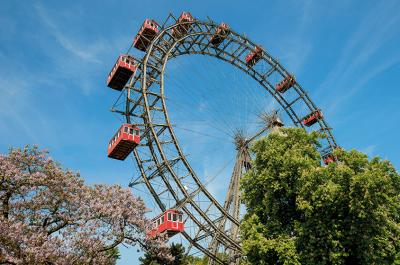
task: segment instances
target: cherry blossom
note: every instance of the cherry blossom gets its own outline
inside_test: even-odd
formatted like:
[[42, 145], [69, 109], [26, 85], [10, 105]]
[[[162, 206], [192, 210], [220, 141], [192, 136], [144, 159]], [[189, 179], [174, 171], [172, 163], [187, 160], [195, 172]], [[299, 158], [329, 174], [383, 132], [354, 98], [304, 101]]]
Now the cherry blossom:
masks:
[[23, 264], [110, 264], [112, 260], [107, 254], [109, 250], [115, 248], [121, 244], [128, 245], [136, 245], [146, 252], [153, 252], [165, 257], [170, 258], [163, 238], [150, 238], [147, 235], [153, 223], [144, 216], [148, 210], [141, 199], [133, 196], [130, 190], [116, 185], [111, 186], [99, 184], [88, 187], [78, 173], [63, 169], [61, 165], [48, 156], [48, 152], [39, 150], [37, 146], [32, 147], [27, 146], [23, 149], [11, 149], [8, 155], [0, 155], [0, 263]]

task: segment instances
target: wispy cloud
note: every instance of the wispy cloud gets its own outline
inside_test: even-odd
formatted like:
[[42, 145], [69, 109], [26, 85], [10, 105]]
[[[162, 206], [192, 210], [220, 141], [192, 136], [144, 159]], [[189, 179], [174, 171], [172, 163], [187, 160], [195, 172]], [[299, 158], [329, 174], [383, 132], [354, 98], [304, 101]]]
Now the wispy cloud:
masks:
[[6, 77], [0, 74], [0, 92], [2, 96], [0, 98], [0, 131], [4, 132], [9, 132], [9, 134], [2, 134], [2, 137], [6, 137], [6, 143], [16, 139], [11, 139], [9, 138], [20, 134], [9, 130], [11, 126], [14, 130], [22, 131], [26, 137], [25, 141], [35, 143], [37, 143], [39, 138], [38, 131], [33, 131], [29, 124], [31, 123], [27, 120], [27, 116], [33, 116], [36, 118], [35, 123], [43, 129], [42, 133], [48, 129], [48, 125], [41, 112], [35, 108], [31, 108], [30, 99], [32, 95], [29, 89], [29, 82], [23, 79]]
[[308, 0], [306, 1], [302, 1], [297, 7], [298, 12], [296, 14], [296, 25], [294, 29], [290, 32], [286, 33], [287, 37], [284, 37], [280, 43], [284, 50], [281, 51], [281, 58], [285, 65], [287, 65], [289, 71], [299, 74], [302, 70], [304, 65], [309, 57], [309, 56], [313, 50], [313, 45], [309, 38], [307, 37], [309, 29], [312, 24], [314, 19], [313, 15], [314, 13], [313, 9], [315, 8], [312, 4], [312, 0]]
[[346, 81], [342, 81], [342, 84], [348, 88], [345, 93], [340, 96], [336, 97], [334, 101], [330, 105], [327, 112], [335, 112], [340, 105], [341, 104], [352, 97], [355, 93], [361, 89], [372, 79], [400, 62], [400, 55], [393, 57], [386, 60], [377, 64], [363, 73], [357, 78], [353, 81], [349, 76]]
[[120, 51], [122, 42], [126, 46], [126, 36], [113, 36], [113, 38], [106, 38], [101, 35], [91, 35], [88, 29], [80, 26], [79, 23], [86, 14], [69, 12], [65, 13], [47, 9], [40, 4], [36, 3], [33, 8], [41, 25], [45, 30], [55, 41], [59, 46], [57, 47], [51, 42], [44, 43], [48, 55], [54, 62], [59, 77], [64, 77], [76, 84], [81, 89], [84, 94], [89, 95], [97, 88], [93, 83], [98, 81], [98, 74], [106, 72], [111, 66], [105, 65], [105, 59], [108, 58], [110, 51]]
[[370, 157], [374, 156], [377, 146], [378, 145], [370, 145], [366, 147], [360, 150], [362, 151], [360, 152], [364, 153]]
[[[1, 19], [7, 25], [11, 25], [14, 32], [12, 35], [6, 35], [4, 30], [0, 30], [2, 40], [6, 40], [0, 51], [0, 58], [3, 63], [0, 67], [0, 134], [5, 140], [2, 146], [18, 143], [45, 143], [54, 147], [65, 144], [70, 139], [72, 134], [81, 132], [84, 118], [75, 116], [83, 109], [76, 106], [76, 99], [84, 95], [89, 95], [99, 91], [99, 78], [104, 78], [100, 80], [103, 85], [105, 77], [109, 67], [105, 65], [105, 58], [109, 58], [110, 51], [118, 51], [117, 45], [121, 39], [117, 36], [111, 40], [102, 37], [102, 31], [93, 36], [79, 28], [72, 27], [69, 21], [81, 18], [84, 14], [62, 13], [36, 3], [32, 5], [27, 5], [26, 9], [32, 12], [32, 16], [26, 16], [29, 26], [19, 23], [20, 18], [11, 16]], [[75, 122], [66, 129], [61, 120], [65, 123], [69, 118]], [[18, 45], [23, 45], [27, 49], [20, 49]], [[60, 142], [60, 138], [65, 135], [64, 142]]]
[[387, 43], [399, 33], [399, 28], [400, 14], [398, 11], [400, 7], [398, 1], [386, 2], [380, 2], [375, 6], [371, 7], [369, 12], [366, 13], [356, 29], [351, 35], [341, 53], [337, 62], [316, 91], [317, 96], [320, 96], [322, 92], [331, 91], [340, 91], [340, 96], [335, 96], [336, 99], [332, 102], [332, 96], [329, 92], [330, 107], [327, 112], [333, 113], [337, 110], [338, 106], [351, 97], [374, 77], [398, 63], [400, 59], [400, 53], [392, 54], [384, 54], [387, 56], [379, 56]]
[[48, 12], [48, 11], [39, 4], [35, 4], [34, 7], [40, 19], [51, 34], [56, 40], [65, 50], [69, 51], [72, 55], [77, 57], [82, 60], [89, 62], [94, 62], [99, 63], [100, 61], [97, 57], [98, 53], [108, 48], [108, 45], [101, 41], [86, 43], [81, 43], [77, 38], [73, 38], [64, 33], [53, 18]]

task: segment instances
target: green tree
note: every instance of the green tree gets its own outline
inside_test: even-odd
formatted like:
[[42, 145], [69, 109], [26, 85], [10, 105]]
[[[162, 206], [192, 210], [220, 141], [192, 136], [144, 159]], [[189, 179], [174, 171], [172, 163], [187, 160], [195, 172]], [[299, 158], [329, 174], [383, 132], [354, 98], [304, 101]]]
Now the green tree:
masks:
[[161, 258], [158, 256], [154, 254], [149, 253], [145, 253], [144, 257], [142, 257], [139, 259], [142, 265], [182, 265], [193, 264], [196, 260], [195, 258], [188, 256], [185, 255], [185, 248], [180, 244], [174, 244], [173, 242], [170, 248], [170, 254], [173, 258], [172, 262], [170, 259], [165, 258]]
[[252, 149], [255, 155], [251, 171], [242, 179], [241, 186], [247, 211], [241, 226], [241, 234], [244, 252], [250, 264], [400, 264], [400, 176], [389, 162], [374, 158], [370, 161], [367, 156], [359, 152], [339, 150], [335, 151], [339, 161], [323, 167], [320, 162], [321, 158], [317, 151], [319, 134], [315, 133], [308, 134], [302, 129], [282, 129], [255, 143]]
[[106, 265], [116, 265], [118, 259], [120, 259], [120, 253], [118, 248], [113, 248], [106, 251], [106, 256], [110, 258], [109, 264]]

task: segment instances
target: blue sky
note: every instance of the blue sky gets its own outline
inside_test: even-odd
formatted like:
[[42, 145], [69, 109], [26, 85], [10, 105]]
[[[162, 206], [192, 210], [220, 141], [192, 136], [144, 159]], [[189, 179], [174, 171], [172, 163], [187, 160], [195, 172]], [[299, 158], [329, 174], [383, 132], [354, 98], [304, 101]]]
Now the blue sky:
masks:
[[[0, 8], [0, 153], [6, 153], [9, 147], [35, 143], [50, 150], [52, 156], [66, 167], [79, 171], [89, 184], [97, 182], [126, 185], [135, 174], [130, 160], [122, 163], [106, 159], [106, 144], [120, 124], [118, 117], [108, 111], [119, 94], [105, 87], [106, 77], [117, 56], [127, 50], [144, 19], [149, 17], [161, 22], [171, 12], [177, 15], [186, 10], [199, 19], [210, 17], [214, 20], [227, 22], [237, 32], [245, 33], [249, 38], [262, 45], [290, 71], [295, 73], [297, 80], [308, 92], [313, 100], [323, 111], [339, 144], [347, 149], [358, 149], [369, 155], [391, 160], [396, 168], [400, 169], [398, 132], [400, 128], [399, 106], [400, 102], [400, 1], [380, 1], [190, 1], [24, 1], [1, 1]], [[217, 122], [224, 128], [225, 120], [231, 124], [251, 117], [242, 111], [236, 116], [239, 94], [226, 103], [226, 93], [240, 92], [240, 86], [255, 87], [253, 83], [225, 66], [211, 63], [203, 58], [194, 57], [171, 63], [169, 76], [170, 84], [171, 116], [177, 125], [203, 132], [205, 125], [195, 123], [198, 116]], [[229, 139], [213, 131], [215, 140], [199, 136], [193, 142], [193, 133], [178, 132], [184, 149], [189, 153], [199, 175], [206, 180], [224, 164], [220, 154], [231, 148]], [[123, 248], [120, 264], [136, 264], [139, 253]], [[184, 90], [179, 85], [197, 93], [195, 101], [186, 100]], [[209, 153], [219, 143], [222, 149], [213, 156]], [[222, 187], [210, 184], [210, 189], [217, 193]], [[229, 166], [220, 177], [226, 180], [230, 170]], [[251, 94], [245, 104], [251, 110]], [[226, 139], [225, 144], [216, 141], [217, 137]], [[211, 107], [209, 112], [202, 112], [207, 104]], [[134, 56], [140, 57], [144, 54], [136, 50]], [[215, 113], [215, 107], [226, 106]], [[194, 109], [184, 103], [196, 104]], [[256, 105], [269, 103], [259, 100]], [[187, 115], [181, 115], [183, 110], [187, 110]]]

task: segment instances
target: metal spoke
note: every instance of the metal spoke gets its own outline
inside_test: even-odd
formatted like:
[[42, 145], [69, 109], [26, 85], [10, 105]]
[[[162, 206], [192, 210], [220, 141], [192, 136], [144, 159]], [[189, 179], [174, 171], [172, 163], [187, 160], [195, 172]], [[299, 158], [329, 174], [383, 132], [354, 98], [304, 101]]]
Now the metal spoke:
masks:
[[[290, 91], [295, 97], [289, 97], [288, 93], [277, 92], [271, 77], [278, 76], [282, 79], [290, 75], [265, 49], [258, 63], [264, 67], [253, 67], [246, 64], [243, 57], [257, 45], [252, 41], [232, 30], [220, 44], [215, 46], [210, 43], [211, 36], [217, 32], [218, 25], [211, 21], [178, 22], [174, 16], [170, 14], [155, 37], [148, 46], [144, 57], [137, 61], [138, 69], [126, 87], [122, 97], [126, 97], [124, 108], [120, 109], [121, 97], [111, 110], [125, 116], [128, 123], [134, 123], [140, 125], [142, 142], [134, 151], [134, 157], [141, 176], [130, 183], [130, 186], [145, 185], [161, 211], [165, 211], [169, 206], [181, 209], [187, 217], [186, 223], [191, 225], [193, 231], [185, 231], [181, 234], [190, 244], [189, 250], [195, 248], [211, 258], [209, 264], [238, 264], [242, 253], [238, 236], [239, 232], [241, 196], [239, 183], [241, 178], [250, 168], [250, 159], [249, 144], [267, 131], [283, 125], [280, 121], [273, 124], [266, 122], [260, 130], [248, 139], [244, 138], [236, 142], [237, 155], [224, 205], [220, 204], [210, 193], [190, 165], [180, 146], [169, 117], [166, 106], [164, 79], [166, 65], [169, 60], [187, 54], [201, 54], [217, 58], [230, 64], [256, 80], [266, 93], [270, 94], [296, 126], [303, 127], [301, 120], [303, 116], [295, 107], [299, 105], [310, 113], [318, 109], [301, 86], [297, 82], [292, 86]], [[324, 119], [319, 119], [315, 126], [326, 135], [328, 145], [321, 148], [333, 150], [337, 145], [330, 128]], [[176, 37], [171, 31], [189, 23], [189, 29]], [[226, 250], [231, 259], [226, 262], [217, 255], [220, 249]], [[163, 198], [168, 195], [172, 203]], [[183, 183], [190, 183], [190, 189]]]

